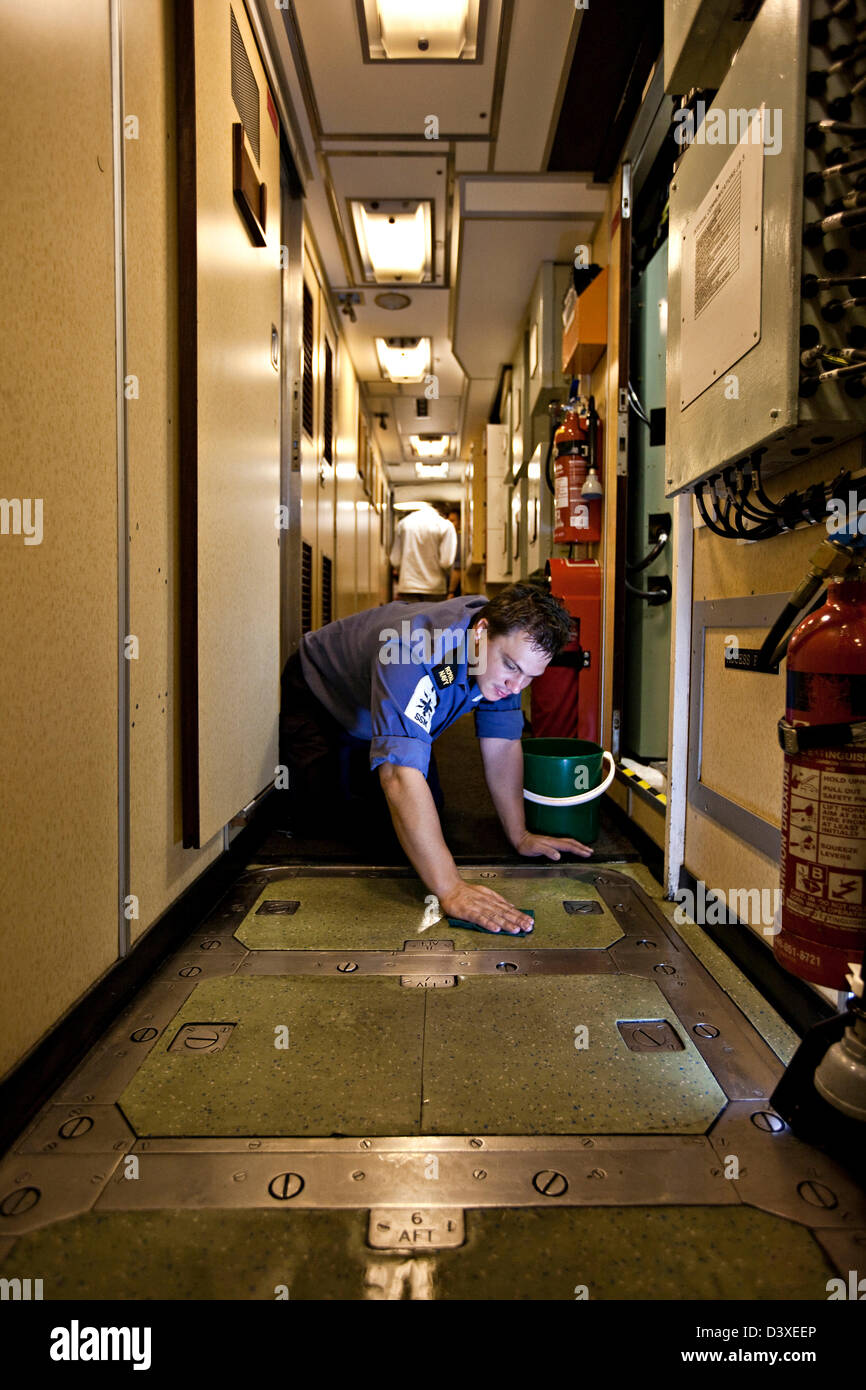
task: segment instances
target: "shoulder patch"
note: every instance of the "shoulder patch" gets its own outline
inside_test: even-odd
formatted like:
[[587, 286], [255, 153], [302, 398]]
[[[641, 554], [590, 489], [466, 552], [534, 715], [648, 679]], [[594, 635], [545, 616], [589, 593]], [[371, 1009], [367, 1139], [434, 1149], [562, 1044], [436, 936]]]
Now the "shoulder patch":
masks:
[[456, 678], [456, 674], [453, 665], [449, 663], [443, 663], [432, 668], [432, 675], [439, 688], [444, 689], [454, 685]]
[[418, 682], [406, 707], [404, 713], [424, 730], [429, 733], [433, 715], [438, 704], [438, 698], [434, 684], [428, 675], [424, 675]]

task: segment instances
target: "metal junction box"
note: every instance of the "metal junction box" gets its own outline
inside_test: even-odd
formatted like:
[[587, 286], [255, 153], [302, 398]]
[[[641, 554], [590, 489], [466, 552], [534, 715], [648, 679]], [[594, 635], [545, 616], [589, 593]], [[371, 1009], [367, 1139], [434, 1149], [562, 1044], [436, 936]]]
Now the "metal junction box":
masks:
[[717, 88], [723, 80], [733, 56], [747, 34], [749, 22], [758, 6], [754, 0], [681, 0], [664, 0], [664, 80], [666, 92], [681, 95], [693, 88]]
[[667, 372], [668, 496], [681, 491], [762, 445], [768, 449], [762, 464], [767, 475], [861, 433], [866, 427], [866, 402], [849, 397], [838, 382], [824, 383], [812, 397], [799, 397], [801, 323], [818, 324], [822, 342], [837, 347], [845, 343], [845, 322], [824, 323], [818, 298], [800, 298], [804, 274], [826, 275], [821, 258], [830, 247], [847, 247], [846, 231], [832, 232], [814, 249], [803, 247], [803, 223], [823, 216], [825, 201], [847, 191], [847, 186], [832, 180], [817, 200], [804, 199], [804, 173], [826, 164], [826, 148], [805, 151], [805, 123], [826, 116], [826, 99], [847, 92], [851, 80], [844, 74], [830, 77], [824, 101], [806, 97], [806, 72], [827, 67], [826, 51], [808, 48], [808, 0], [765, 0], [702, 124], [695, 126], [670, 186], [669, 311]]

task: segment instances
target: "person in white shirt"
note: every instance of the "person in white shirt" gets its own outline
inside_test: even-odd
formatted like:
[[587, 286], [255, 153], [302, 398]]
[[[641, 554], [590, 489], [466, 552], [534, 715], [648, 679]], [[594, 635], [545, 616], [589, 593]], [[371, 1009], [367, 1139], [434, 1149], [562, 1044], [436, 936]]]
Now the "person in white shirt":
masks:
[[445, 504], [432, 505], [424, 503], [399, 523], [390, 555], [391, 564], [399, 573], [397, 584], [397, 598], [410, 601], [427, 601], [446, 598], [447, 580], [455, 560], [458, 542], [455, 528], [445, 515]]

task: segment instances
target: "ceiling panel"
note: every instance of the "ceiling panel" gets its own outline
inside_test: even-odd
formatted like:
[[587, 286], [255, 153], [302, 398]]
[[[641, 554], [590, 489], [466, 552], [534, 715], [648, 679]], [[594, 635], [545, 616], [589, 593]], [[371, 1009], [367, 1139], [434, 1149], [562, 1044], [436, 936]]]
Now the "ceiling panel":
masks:
[[445, 279], [446, 203], [448, 165], [447, 150], [440, 152], [389, 155], [379, 154], [372, 158], [345, 154], [327, 156], [327, 164], [343, 229], [343, 237], [349, 252], [355, 278], [359, 286], [364, 283], [355, 240], [349, 203], [353, 199], [378, 198], [430, 199], [433, 206], [433, 224], [435, 279], [440, 285]]
[[552, 125], [557, 117], [567, 73], [584, 10], [565, 4], [547, 4], [540, 23], [538, 0], [516, 0], [497, 138], [495, 169], [507, 171], [539, 171], [543, 168]]
[[465, 219], [462, 230], [460, 274], [454, 340], [455, 354], [470, 377], [497, 378], [500, 366], [510, 359], [541, 260], [572, 261], [574, 244], [589, 241], [597, 218], [583, 220], [503, 221], [482, 219]]
[[345, 0], [303, 0], [292, 7], [322, 135], [416, 135], [423, 140], [426, 117], [432, 113], [438, 117], [441, 137], [453, 134], [488, 134], [490, 126], [502, 0], [489, 0], [483, 63], [364, 62], [355, 7]]

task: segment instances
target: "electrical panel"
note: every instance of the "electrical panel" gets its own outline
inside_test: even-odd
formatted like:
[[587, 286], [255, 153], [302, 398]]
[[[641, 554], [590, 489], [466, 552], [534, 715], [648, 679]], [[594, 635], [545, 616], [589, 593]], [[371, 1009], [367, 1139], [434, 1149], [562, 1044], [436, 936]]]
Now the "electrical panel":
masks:
[[664, 79], [666, 92], [681, 95], [693, 88], [717, 88], [724, 78], [733, 55], [742, 43], [760, 0], [695, 0], [664, 0]]
[[551, 400], [565, 400], [568, 395], [569, 385], [562, 373], [562, 305], [566, 293], [573, 280], [571, 265], [546, 261], [541, 264], [530, 299], [527, 348], [528, 415], [544, 411]]
[[[823, 22], [826, 5], [816, 6], [817, 26], [807, 0], [764, 0], [727, 77], [706, 110], [675, 113], [684, 151], [671, 183], [670, 199], [667, 436], [668, 447], [667, 490], [671, 496], [761, 448], [765, 476], [863, 432], [866, 427], [866, 394], [856, 362], [837, 371], [864, 348], [863, 315], [854, 278], [863, 265], [862, 195], [854, 186], [856, 171], [831, 172], [840, 162], [857, 164], [856, 131], [822, 130], [818, 123], [839, 112], [855, 123], [864, 120], [863, 96], [851, 99], [852, 69], [840, 55], [855, 48], [856, 11]], [[833, 200], [849, 199], [837, 217]]]

